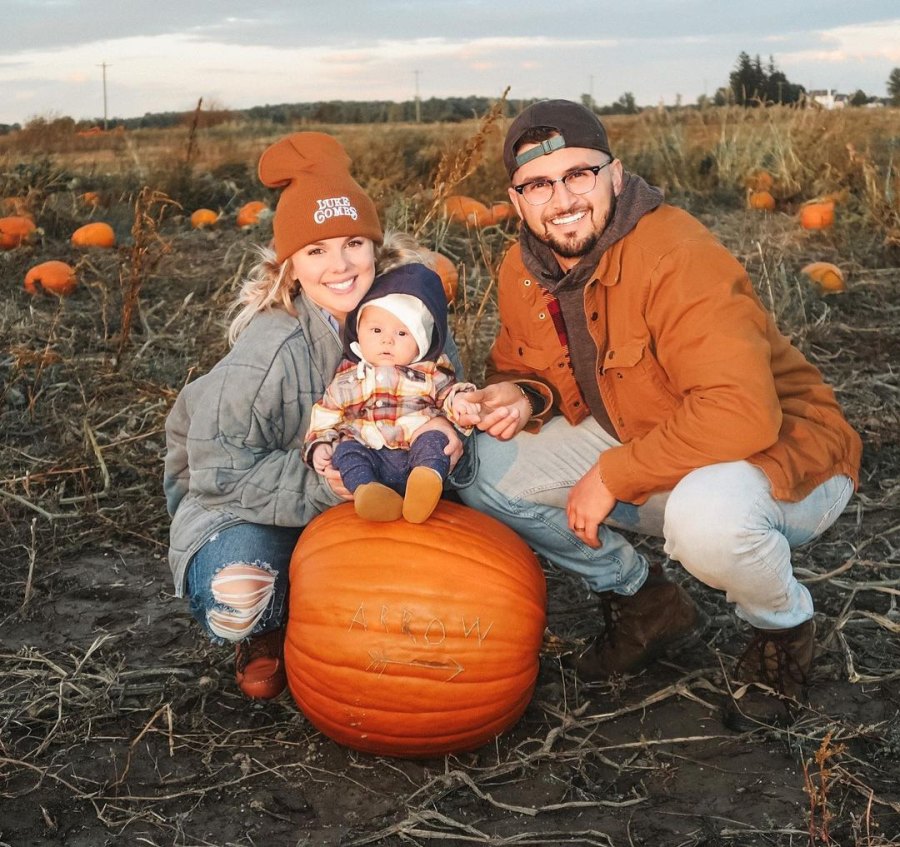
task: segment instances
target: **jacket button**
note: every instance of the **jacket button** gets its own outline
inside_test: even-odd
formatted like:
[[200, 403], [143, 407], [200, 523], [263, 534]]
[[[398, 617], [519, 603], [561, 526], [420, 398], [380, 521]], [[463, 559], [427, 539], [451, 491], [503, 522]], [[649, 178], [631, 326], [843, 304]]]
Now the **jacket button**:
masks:
[[596, 311], [591, 314], [591, 319], [592, 321], [596, 321], [598, 318], [598, 311], [597, 313]]
[[578, 407], [581, 405], [580, 401], [577, 400], [573, 402], [573, 407]]
[[615, 356], [615, 351], [609, 351], [607, 355], [608, 360], [609, 359], [613, 359]]
[[529, 279], [526, 279], [523, 281], [523, 285], [527, 287], [531, 285], [532, 283], [533, 282]]
[[546, 315], [544, 312], [540, 312], [538, 316], [540, 320], [544, 320], [546, 316]]
[[524, 348], [520, 347], [519, 346], [518, 351], [519, 355], [522, 356], [524, 355]]

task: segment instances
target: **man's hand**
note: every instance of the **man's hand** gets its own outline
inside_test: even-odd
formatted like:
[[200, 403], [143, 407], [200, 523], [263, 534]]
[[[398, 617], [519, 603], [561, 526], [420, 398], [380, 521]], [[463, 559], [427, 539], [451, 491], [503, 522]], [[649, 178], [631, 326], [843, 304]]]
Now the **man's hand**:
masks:
[[598, 536], [599, 526], [616, 505], [616, 498], [603, 482], [596, 464], [572, 487], [568, 497], [566, 511], [570, 528], [588, 546], [596, 549], [601, 546]]
[[324, 475], [327, 468], [331, 467], [331, 461], [334, 450], [333, 444], [326, 442], [321, 442], [313, 448], [312, 455], [312, 464], [317, 473]]
[[531, 416], [531, 404], [514, 382], [501, 382], [492, 384], [468, 393], [466, 398], [480, 406], [480, 418], [475, 424], [479, 430], [486, 432], [501, 441], [510, 440], [522, 430]]
[[443, 452], [450, 457], [450, 470], [454, 468], [463, 454], [463, 444], [454, 426], [444, 416], [437, 416], [432, 418], [416, 430], [411, 437], [410, 444], [414, 443], [420, 435], [428, 431], [437, 431], [442, 432], [448, 437], [448, 443]]

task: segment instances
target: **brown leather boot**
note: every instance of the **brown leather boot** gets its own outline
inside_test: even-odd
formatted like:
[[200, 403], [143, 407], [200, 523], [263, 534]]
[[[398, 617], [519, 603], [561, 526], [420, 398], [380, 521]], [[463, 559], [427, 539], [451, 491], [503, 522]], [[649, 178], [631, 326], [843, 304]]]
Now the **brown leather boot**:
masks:
[[587, 681], [605, 679], [614, 674], [630, 673], [638, 670], [660, 656], [674, 653], [698, 638], [706, 623], [706, 618], [683, 588], [666, 577], [661, 566], [653, 565], [647, 579], [635, 595], [627, 596], [607, 592], [601, 595], [605, 626], [598, 637], [573, 663], [580, 679]]
[[763, 630], [754, 628], [754, 634], [747, 648], [736, 664], [735, 677], [744, 682], [757, 682], [769, 686], [777, 693], [796, 699], [801, 698], [807, 685], [814, 655], [816, 626], [812, 619], [792, 628], [775, 630]]
[[237, 684], [248, 698], [266, 700], [276, 698], [286, 687], [286, 677], [283, 656], [284, 632], [283, 627], [240, 641], [236, 646], [235, 667]]

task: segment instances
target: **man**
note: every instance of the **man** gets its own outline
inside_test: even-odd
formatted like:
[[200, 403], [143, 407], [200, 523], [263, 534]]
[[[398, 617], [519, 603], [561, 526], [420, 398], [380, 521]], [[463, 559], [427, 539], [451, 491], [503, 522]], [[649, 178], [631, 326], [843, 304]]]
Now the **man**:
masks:
[[499, 286], [500, 330], [489, 357], [486, 388], [469, 396], [487, 409], [477, 437], [478, 472], [474, 484], [460, 491], [463, 501], [508, 523], [550, 562], [581, 575], [607, 601], [606, 629], [574, 663], [580, 678], [591, 680], [637, 669], [697, 636], [702, 616], [687, 593], [613, 528], [664, 537], [666, 554], [704, 584], [723, 592], [752, 630], [752, 641], [739, 661], [738, 676], [795, 697], [802, 693], [813, 659], [815, 629], [811, 593], [793, 577], [790, 549], [822, 534], [841, 513], [858, 483], [861, 444], [819, 373], [778, 330], [754, 292], [745, 270], [703, 225], [687, 213], [664, 203], [661, 193], [627, 170], [612, 154], [605, 129], [593, 113], [570, 100], [550, 100], [531, 105], [512, 122], [502, 153], [511, 182], [509, 195], [522, 221], [520, 237], [502, 262]]

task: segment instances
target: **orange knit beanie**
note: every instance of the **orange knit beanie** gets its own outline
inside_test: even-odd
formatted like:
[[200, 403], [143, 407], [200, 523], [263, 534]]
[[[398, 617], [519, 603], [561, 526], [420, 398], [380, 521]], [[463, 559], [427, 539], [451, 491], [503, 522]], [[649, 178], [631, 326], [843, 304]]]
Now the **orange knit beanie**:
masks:
[[258, 171], [262, 184], [274, 188], [282, 188], [273, 221], [275, 251], [278, 262], [282, 262], [305, 245], [335, 237], [363, 236], [377, 243], [384, 239], [374, 203], [350, 175], [349, 168], [351, 161], [338, 141], [327, 134], [315, 132], [298, 132], [283, 138], [266, 149], [259, 160]]

